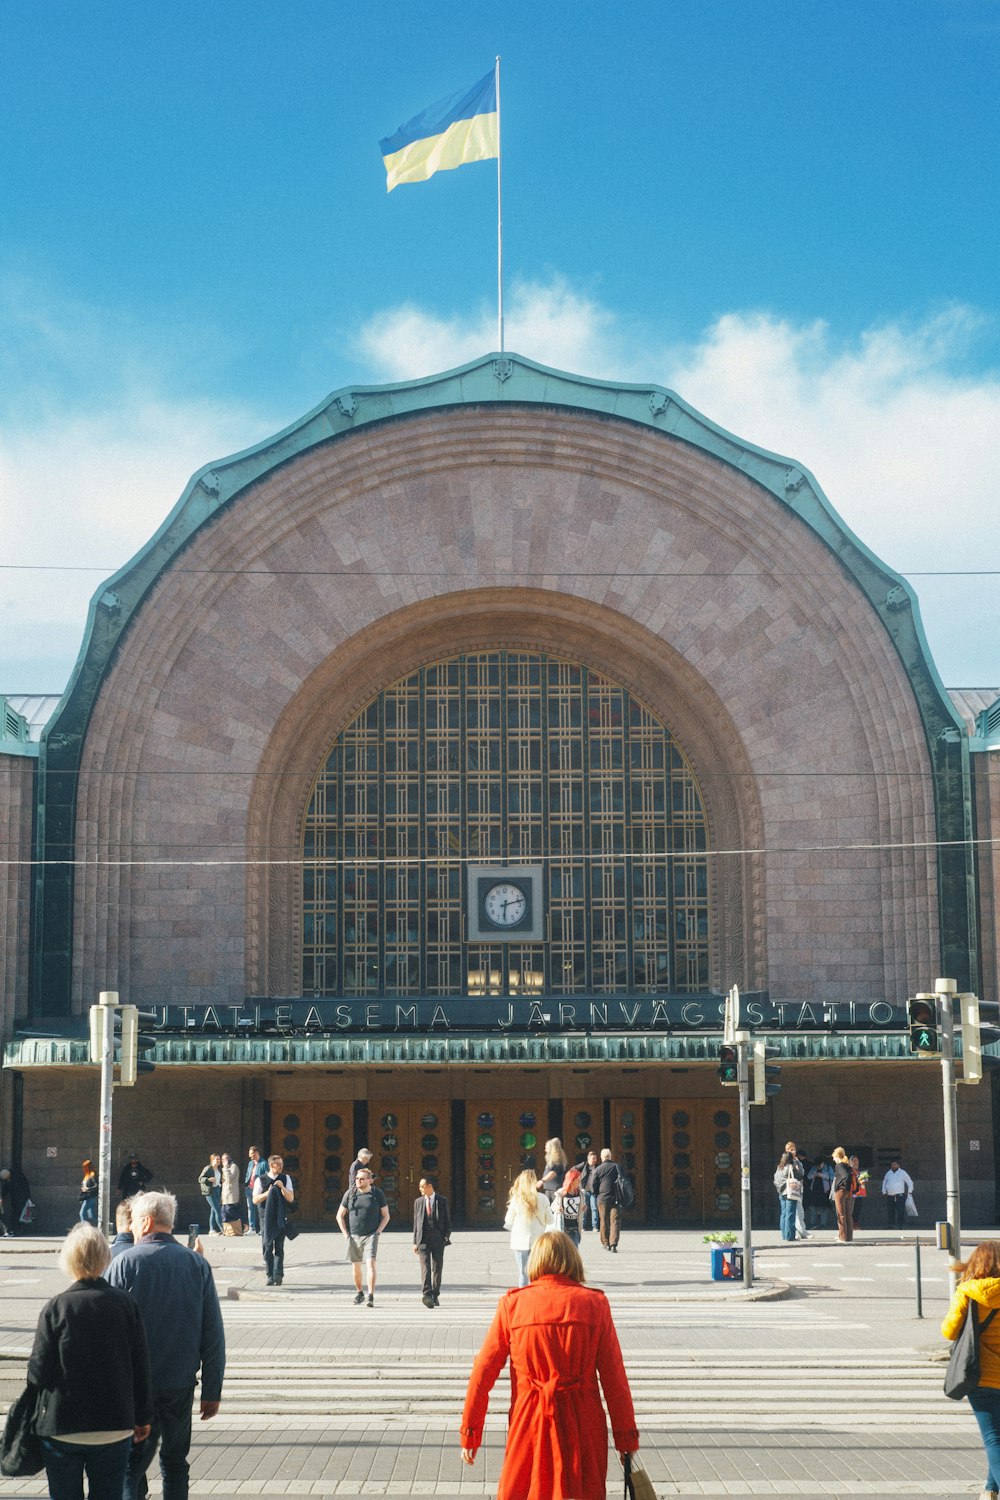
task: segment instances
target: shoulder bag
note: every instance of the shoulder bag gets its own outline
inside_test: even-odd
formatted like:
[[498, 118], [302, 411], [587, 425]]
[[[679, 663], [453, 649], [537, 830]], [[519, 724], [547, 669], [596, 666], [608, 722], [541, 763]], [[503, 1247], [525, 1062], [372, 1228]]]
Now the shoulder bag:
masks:
[[625, 1453], [621, 1458], [624, 1470], [624, 1500], [657, 1500], [650, 1478], [637, 1453]]
[[961, 1400], [978, 1386], [980, 1374], [980, 1340], [982, 1331], [988, 1326], [996, 1315], [996, 1310], [991, 1311], [980, 1323], [975, 1300], [970, 1299], [962, 1328], [953, 1344], [943, 1385], [944, 1394], [952, 1400]]
[[30, 1476], [40, 1472], [44, 1466], [42, 1443], [35, 1430], [36, 1411], [40, 1392], [37, 1388], [29, 1385], [11, 1406], [8, 1413], [0, 1446], [0, 1473], [11, 1478]]

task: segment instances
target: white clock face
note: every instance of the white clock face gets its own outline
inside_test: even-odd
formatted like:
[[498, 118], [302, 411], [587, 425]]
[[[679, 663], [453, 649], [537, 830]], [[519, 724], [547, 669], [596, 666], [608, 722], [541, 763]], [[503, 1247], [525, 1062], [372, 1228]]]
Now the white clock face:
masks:
[[513, 883], [506, 882], [493, 885], [486, 894], [483, 903], [483, 908], [490, 921], [499, 927], [511, 927], [523, 919], [527, 906], [527, 896], [523, 889]]

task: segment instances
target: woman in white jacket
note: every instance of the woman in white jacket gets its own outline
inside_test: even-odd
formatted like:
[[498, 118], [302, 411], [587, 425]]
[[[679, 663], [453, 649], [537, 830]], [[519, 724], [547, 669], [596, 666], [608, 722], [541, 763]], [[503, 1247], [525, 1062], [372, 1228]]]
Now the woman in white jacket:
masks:
[[504, 1226], [511, 1234], [511, 1244], [518, 1270], [518, 1286], [523, 1287], [528, 1285], [528, 1258], [534, 1243], [545, 1230], [552, 1227], [554, 1222], [551, 1205], [545, 1193], [539, 1189], [535, 1172], [526, 1169], [515, 1179], [510, 1192]]

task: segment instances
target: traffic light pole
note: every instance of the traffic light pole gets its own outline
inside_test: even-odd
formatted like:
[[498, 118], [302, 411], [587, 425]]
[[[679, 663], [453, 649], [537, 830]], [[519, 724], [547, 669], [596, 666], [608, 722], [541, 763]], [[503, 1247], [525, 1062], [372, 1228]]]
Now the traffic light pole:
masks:
[[750, 1153], [750, 1090], [749, 1063], [751, 1044], [749, 1032], [736, 1032], [738, 1053], [741, 1189], [742, 1238], [743, 1258], [743, 1280], [745, 1288], [749, 1289], [753, 1282], [752, 1241], [752, 1211]]
[[117, 992], [101, 992], [97, 1008], [100, 1031], [100, 1049], [101, 1083], [98, 1178], [98, 1224], [102, 1231], [108, 1234], [110, 1221], [110, 1182], [112, 1167], [112, 1125], [113, 1103], [114, 1029], [115, 1009], [118, 999]]
[[[939, 977], [935, 982], [935, 993], [938, 998], [939, 1023], [941, 1028], [944, 1141], [946, 1178], [946, 1217], [950, 1227], [953, 1260], [961, 1260], [961, 1217], [958, 1148], [957, 1094], [954, 1065], [954, 1029], [953, 1001], [957, 991], [956, 980]], [[950, 1290], [954, 1294], [958, 1281], [958, 1273], [949, 1271]]]

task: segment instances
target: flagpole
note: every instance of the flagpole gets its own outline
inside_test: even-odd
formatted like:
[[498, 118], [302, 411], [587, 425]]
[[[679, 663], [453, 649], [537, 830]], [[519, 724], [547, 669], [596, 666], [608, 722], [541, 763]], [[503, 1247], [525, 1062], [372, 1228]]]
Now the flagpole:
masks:
[[498, 243], [498, 331], [499, 353], [504, 353], [503, 271], [502, 204], [500, 93], [500, 55], [495, 57], [495, 75], [497, 126], [497, 221]]

